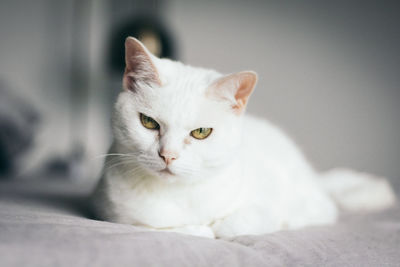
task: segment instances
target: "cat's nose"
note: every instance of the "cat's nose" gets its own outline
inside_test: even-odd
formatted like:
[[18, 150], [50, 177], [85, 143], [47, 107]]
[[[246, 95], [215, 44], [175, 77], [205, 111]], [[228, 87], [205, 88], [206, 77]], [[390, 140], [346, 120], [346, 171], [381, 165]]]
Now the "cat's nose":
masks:
[[178, 155], [177, 153], [169, 150], [166, 150], [162, 149], [158, 154], [164, 161], [167, 165], [171, 164], [172, 162], [173, 161], [177, 159]]

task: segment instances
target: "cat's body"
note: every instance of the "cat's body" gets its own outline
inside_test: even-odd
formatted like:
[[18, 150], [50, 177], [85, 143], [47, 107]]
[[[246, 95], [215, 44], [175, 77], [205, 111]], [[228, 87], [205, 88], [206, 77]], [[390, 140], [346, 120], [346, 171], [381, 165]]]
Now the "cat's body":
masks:
[[[335, 177], [331, 175], [329, 186], [322, 185], [320, 175], [311, 166], [295, 144], [280, 129], [266, 121], [243, 113], [248, 98], [255, 85], [256, 77], [251, 71], [225, 76], [213, 71], [189, 67], [179, 63], [155, 58], [137, 41], [131, 38], [127, 42], [127, 69], [124, 76], [124, 90], [118, 98], [113, 119], [113, 127], [115, 139], [105, 163], [104, 173], [93, 199], [98, 215], [107, 220], [141, 226], [151, 229], [173, 231], [211, 237], [228, 237], [246, 234], [260, 234], [285, 229], [295, 229], [303, 226], [334, 223], [338, 215], [338, 208], [328, 191], [333, 191], [339, 199], [342, 190], [334, 190], [341, 187], [332, 181]], [[369, 190], [379, 185], [378, 194], [371, 206], [382, 207], [391, 204], [394, 198], [386, 181], [363, 177], [360, 182], [368, 185], [360, 199], [350, 200], [354, 207], [367, 207]], [[206, 126], [200, 132], [210, 129], [208, 135], [201, 141], [192, 132]], [[351, 172], [338, 172], [347, 174]]]

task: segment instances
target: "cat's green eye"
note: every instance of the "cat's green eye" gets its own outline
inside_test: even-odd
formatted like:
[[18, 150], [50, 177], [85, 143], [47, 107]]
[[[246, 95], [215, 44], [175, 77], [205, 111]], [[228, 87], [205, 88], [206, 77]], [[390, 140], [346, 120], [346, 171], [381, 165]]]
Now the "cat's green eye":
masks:
[[191, 136], [197, 139], [204, 139], [208, 137], [211, 133], [212, 132], [212, 128], [199, 128], [192, 131], [191, 132]]
[[153, 119], [152, 118], [145, 115], [141, 113], [140, 115], [140, 119], [143, 126], [148, 129], [153, 129], [155, 130], [160, 128], [158, 123]]

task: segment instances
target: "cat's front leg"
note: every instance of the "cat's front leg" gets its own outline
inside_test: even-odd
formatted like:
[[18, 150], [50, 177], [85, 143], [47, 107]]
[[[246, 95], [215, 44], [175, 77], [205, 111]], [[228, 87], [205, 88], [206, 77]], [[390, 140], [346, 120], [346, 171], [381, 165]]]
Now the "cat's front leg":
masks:
[[211, 226], [215, 234], [216, 238], [229, 238], [241, 235], [256, 235], [268, 233], [283, 229], [285, 225], [277, 218], [273, 218], [272, 213], [270, 214], [264, 210], [260, 210], [260, 208], [254, 207], [248, 207], [246, 208], [242, 208], [225, 217], [214, 222]]

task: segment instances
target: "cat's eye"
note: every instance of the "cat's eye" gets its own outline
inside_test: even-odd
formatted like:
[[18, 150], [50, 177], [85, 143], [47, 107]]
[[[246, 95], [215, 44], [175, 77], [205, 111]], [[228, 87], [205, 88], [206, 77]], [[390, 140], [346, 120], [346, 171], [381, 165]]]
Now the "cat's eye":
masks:
[[199, 128], [192, 131], [191, 132], [191, 136], [197, 139], [204, 139], [208, 137], [211, 133], [212, 132], [212, 128]]
[[140, 114], [140, 119], [143, 126], [148, 129], [153, 129], [155, 130], [160, 128], [159, 124], [153, 119], [152, 118], [145, 115], [141, 113]]

